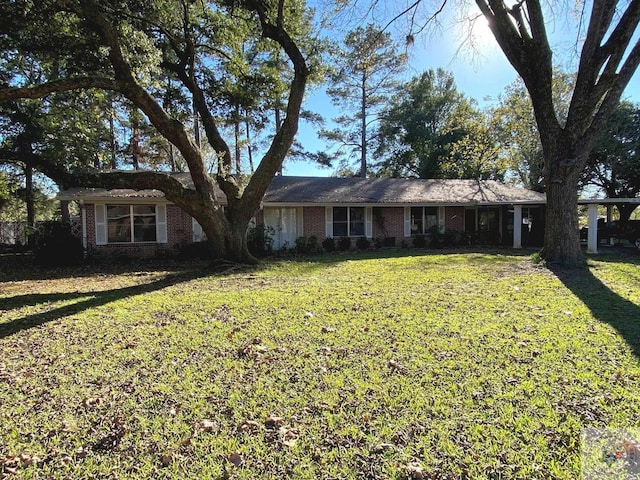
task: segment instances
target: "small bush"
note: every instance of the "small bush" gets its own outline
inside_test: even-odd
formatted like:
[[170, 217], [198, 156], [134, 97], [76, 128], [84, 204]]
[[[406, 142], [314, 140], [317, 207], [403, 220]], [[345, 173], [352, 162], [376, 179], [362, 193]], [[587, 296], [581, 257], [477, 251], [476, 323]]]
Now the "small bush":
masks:
[[442, 232], [435, 230], [431, 233], [431, 241], [429, 245], [430, 248], [456, 247], [462, 244], [470, 244], [470, 237], [464, 233], [456, 230], [446, 230]]
[[272, 252], [273, 243], [273, 239], [275, 232], [272, 227], [261, 224], [257, 224], [257, 225], [250, 227], [247, 232], [247, 243], [249, 251], [254, 255], [258, 257], [266, 256]]
[[297, 238], [295, 242], [295, 252], [302, 254], [312, 254], [317, 253], [320, 249], [320, 247], [317, 236], [313, 235], [314, 236], [306, 237], [302, 236]]
[[351, 239], [348, 237], [340, 237], [338, 241], [338, 249], [341, 251], [348, 251], [351, 247]]
[[35, 236], [35, 246], [34, 255], [36, 263], [42, 266], [58, 266], [77, 265], [83, 261], [83, 249], [81, 240], [72, 234], [70, 223], [65, 223], [54, 221], [50, 221], [41, 223]]
[[531, 262], [535, 265], [544, 266], [547, 264], [546, 263], [540, 252], [535, 252], [535, 253], [531, 255]]
[[327, 237], [322, 241], [322, 245], [323, 249], [327, 252], [333, 252], [336, 250], [336, 246], [335, 241], [332, 237]]
[[378, 237], [374, 239], [374, 244], [376, 248], [388, 248], [395, 247], [396, 245], [396, 237]]
[[356, 247], [360, 250], [365, 250], [369, 248], [371, 243], [366, 237], [359, 237], [356, 241]]
[[426, 248], [427, 246], [427, 238], [423, 235], [416, 235], [413, 239], [413, 244], [414, 248]]

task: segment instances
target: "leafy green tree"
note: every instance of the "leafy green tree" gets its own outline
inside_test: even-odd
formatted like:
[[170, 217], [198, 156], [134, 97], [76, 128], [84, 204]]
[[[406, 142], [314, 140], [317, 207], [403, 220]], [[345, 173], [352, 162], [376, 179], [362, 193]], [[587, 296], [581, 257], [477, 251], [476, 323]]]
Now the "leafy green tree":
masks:
[[[609, 198], [634, 198], [640, 196], [640, 106], [625, 101], [620, 104], [614, 112], [598, 143], [591, 154], [582, 178], [582, 184], [598, 186]], [[624, 203], [616, 204], [620, 215], [621, 222], [627, 222], [637, 205]]]
[[[279, 169], [294, 140], [307, 81], [313, 66], [312, 52], [303, 52], [303, 46], [309, 44], [306, 37], [311, 17], [303, 2], [296, 0], [273, 2], [250, 0], [210, 2], [192, 2], [185, 0], [161, 0], [145, 2], [118, 0], [99, 2], [92, 0], [30, 2], [26, 0], [18, 0], [3, 6], [2, 45], [0, 56], [4, 58], [0, 102], [23, 98], [42, 99], [56, 92], [96, 90], [112, 92], [127, 100], [143, 113], [153, 127], [179, 151], [190, 172], [194, 187], [190, 189], [162, 171], [103, 172], [71, 168], [43, 157], [35, 150], [29, 161], [63, 186], [77, 185], [108, 188], [159, 189], [171, 201], [198, 220], [207, 236], [214, 254], [223, 258], [246, 262], [256, 261], [247, 249], [246, 235], [247, 227], [273, 177]], [[242, 43], [266, 42], [283, 53], [294, 72], [287, 86], [285, 116], [255, 172], [243, 189], [232, 172], [232, 157], [229, 145], [223, 137], [221, 116], [229, 112], [224, 90], [220, 82], [229, 63], [247, 61], [237, 53], [233, 46]], [[203, 151], [183, 123], [163, 107], [169, 80], [188, 98], [202, 125], [209, 148], [215, 153], [216, 167], [214, 177], [209, 174]], [[47, 74], [35, 79], [27, 79], [14, 67], [17, 58], [27, 58], [30, 63], [39, 65]], [[270, 86], [264, 84], [259, 91], [267, 92]], [[226, 198], [220, 198], [216, 185]]]
[[501, 175], [501, 169], [496, 163], [496, 149], [483, 115], [457, 90], [453, 76], [449, 72], [440, 69], [425, 71], [399, 87], [381, 116], [376, 154], [381, 159], [378, 174], [385, 176], [411, 176], [423, 178], [494, 178]]
[[500, 153], [499, 147], [495, 141], [495, 137], [485, 113], [469, 107], [470, 111], [457, 119], [458, 123], [455, 127], [459, 133], [455, 136], [459, 138], [451, 143], [448, 150], [441, 160], [440, 168], [444, 178], [475, 179], [480, 180], [503, 180], [506, 169], [506, 163]]
[[[517, 80], [506, 87], [504, 94], [500, 96], [499, 105], [490, 112], [492, 129], [509, 173], [520, 184], [529, 189], [540, 192], [545, 192], [543, 166], [544, 168], [544, 156], [532, 103], [529, 95], [524, 84], [521, 80]], [[561, 121], [566, 121], [566, 116], [571, 99], [574, 77], [556, 69], [553, 80], [553, 101]]]
[[359, 154], [360, 168], [360, 176], [366, 177], [368, 161], [368, 150], [373, 140], [373, 127], [379, 119], [380, 111], [397, 85], [396, 78], [406, 65], [406, 54], [397, 54], [398, 46], [392, 42], [390, 34], [382, 31], [379, 27], [370, 24], [365, 27], [359, 27], [345, 35], [343, 48], [338, 50], [335, 57], [336, 71], [331, 78], [331, 86], [326, 90], [334, 104], [340, 107], [345, 114], [333, 119], [338, 128], [321, 132], [322, 136], [338, 146], [338, 154], [345, 163], [345, 155], [349, 158], [354, 154]]

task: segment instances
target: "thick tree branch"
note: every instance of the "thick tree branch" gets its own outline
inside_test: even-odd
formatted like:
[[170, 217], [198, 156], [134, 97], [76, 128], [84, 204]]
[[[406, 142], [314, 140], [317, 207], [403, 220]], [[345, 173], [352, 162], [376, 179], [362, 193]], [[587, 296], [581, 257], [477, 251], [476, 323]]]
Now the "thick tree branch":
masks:
[[57, 80], [52, 81], [36, 85], [32, 85], [21, 87], [16, 87], [4, 86], [0, 87], [0, 101], [5, 101], [21, 99], [31, 99], [42, 98], [53, 93], [64, 92], [86, 89], [96, 88], [114, 91], [120, 91], [119, 85], [112, 79], [104, 77], [90, 76], [84, 77], [75, 77]]
[[299, 115], [303, 100], [309, 71], [306, 61], [299, 47], [284, 28], [273, 24], [268, 19], [268, 12], [265, 4], [259, 0], [246, 0], [246, 5], [258, 15], [264, 36], [273, 40], [281, 46], [292, 63], [294, 70], [294, 77], [291, 83], [285, 118], [281, 126], [251, 179], [242, 198], [240, 209], [248, 214], [253, 215], [252, 209], [257, 208], [273, 178], [279, 169], [289, 149], [293, 142], [298, 129]]
[[215, 192], [212, 181], [207, 173], [199, 150], [186, 131], [181, 123], [172, 119], [147, 91], [137, 83], [130, 66], [123, 54], [118, 34], [114, 26], [110, 24], [102, 14], [100, 6], [92, 0], [80, 0], [82, 17], [87, 21], [89, 28], [98, 34], [102, 40], [109, 48], [109, 58], [122, 93], [147, 115], [152, 124], [157, 128], [159, 132], [179, 149], [188, 165], [195, 187], [203, 196], [208, 197], [215, 201]]

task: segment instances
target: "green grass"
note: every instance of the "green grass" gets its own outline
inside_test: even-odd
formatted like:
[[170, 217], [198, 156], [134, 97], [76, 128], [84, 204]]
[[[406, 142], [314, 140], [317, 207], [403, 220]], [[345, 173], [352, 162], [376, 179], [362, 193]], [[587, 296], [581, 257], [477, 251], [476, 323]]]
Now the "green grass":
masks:
[[584, 428], [638, 427], [640, 420], [640, 256], [591, 258], [588, 270], [552, 272], [511, 251], [492, 253], [414, 254], [404, 251], [386, 256], [374, 254], [342, 255], [266, 262], [258, 268], [215, 274], [200, 265], [172, 266], [129, 273], [80, 269], [58, 272], [53, 279], [37, 280], [38, 272], [5, 272], [0, 285], [0, 479], [126, 478], [353, 479], [433, 478], [572, 479], [580, 476], [580, 434]]

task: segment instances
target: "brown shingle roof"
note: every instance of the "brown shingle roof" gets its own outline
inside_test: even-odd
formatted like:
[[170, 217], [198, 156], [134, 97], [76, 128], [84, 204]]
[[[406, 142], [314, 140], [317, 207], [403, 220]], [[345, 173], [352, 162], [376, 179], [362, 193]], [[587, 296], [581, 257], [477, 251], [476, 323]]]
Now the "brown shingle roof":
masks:
[[[263, 200], [263, 204], [313, 204], [317, 205], [338, 204], [448, 204], [484, 204], [545, 203], [545, 195], [540, 193], [522, 188], [506, 185], [496, 181], [415, 179], [372, 179], [354, 178], [277, 176], [273, 180]], [[164, 193], [156, 190], [145, 190], [139, 191], [122, 189], [116, 190], [76, 188], [60, 192], [58, 198], [70, 200], [94, 200], [162, 198]], [[186, 186], [193, 186], [188, 173], [174, 174]]]
[[264, 198], [264, 203], [319, 204], [463, 204], [510, 203], [545, 203], [545, 195], [527, 189], [506, 185], [496, 181], [416, 179], [379, 179], [316, 177], [282, 177], [275, 177]]

